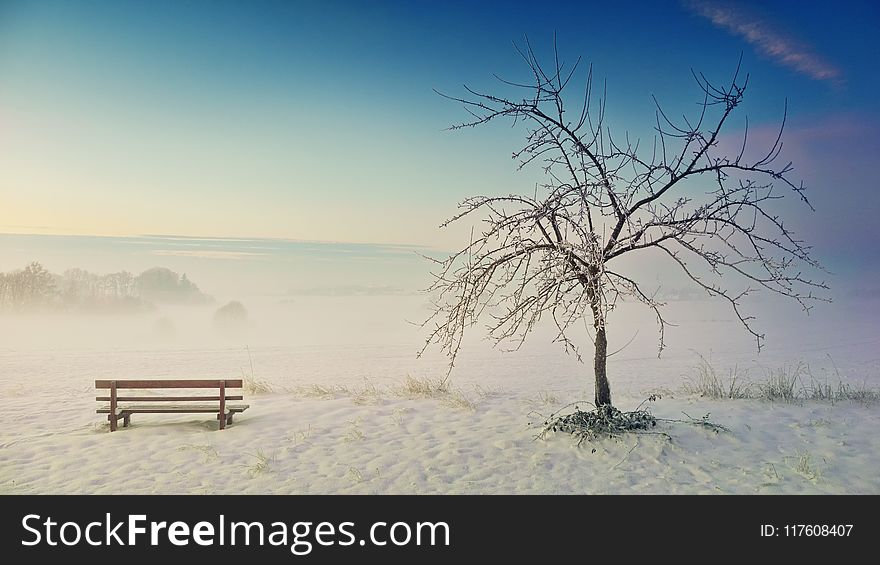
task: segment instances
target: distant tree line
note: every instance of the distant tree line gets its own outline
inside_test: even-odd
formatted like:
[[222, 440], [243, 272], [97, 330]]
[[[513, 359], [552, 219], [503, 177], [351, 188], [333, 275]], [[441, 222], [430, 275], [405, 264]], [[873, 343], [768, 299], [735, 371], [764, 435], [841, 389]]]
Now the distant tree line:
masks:
[[79, 268], [69, 269], [60, 275], [51, 273], [38, 262], [32, 262], [23, 269], [0, 273], [0, 312], [12, 312], [68, 310], [98, 312], [131, 312], [149, 309], [161, 304], [204, 304], [214, 301], [184, 275], [159, 267], [149, 269], [136, 276], [126, 271], [100, 275]]

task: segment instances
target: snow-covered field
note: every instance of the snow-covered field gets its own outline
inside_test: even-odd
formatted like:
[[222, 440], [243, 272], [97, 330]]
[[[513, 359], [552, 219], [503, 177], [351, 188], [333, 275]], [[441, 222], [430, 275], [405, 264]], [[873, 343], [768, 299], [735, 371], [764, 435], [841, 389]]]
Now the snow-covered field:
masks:
[[[659, 360], [649, 314], [625, 309], [611, 320], [612, 351], [635, 336], [631, 344], [608, 361], [616, 405], [632, 410], [653, 391], [663, 396], [649, 407], [656, 416], [674, 419], [705, 416], [731, 430], [720, 434], [688, 424], [659, 425], [668, 435], [639, 435], [576, 446], [569, 435], [535, 439], [541, 418], [568, 403], [592, 397], [589, 370], [538, 333], [521, 351], [506, 354], [492, 349], [475, 331], [451, 377], [453, 393], [425, 399], [403, 389], [406, 377], [437, 379], [444, 374], [444, 361], [435, 352], [416, 360], [421, 334], [402, 320], [423, 316], [420, 297], [302, 298], [292, 302], [250, 302], [251, 328], [237, 336], [210, 334], [210, 311], [162, 312], [173, 319], [173, 333], [157, 334], [155, 315], [123, 321], [108, 318], [0, 319], [0, 396], [0, 493], [361, 493], [365, 494], [518, 493], [831, 493], [880, 494], [880, 408], [877, 404], [711, 400], [682, 392], [702, 354], [722, 373], [736, 366], [754, 380], [764, 380], [766, 371], [802, 361], [816, 379], [880, 387], [880, 341], [871, 307], [827, 309], [821, 318], [786, 318], [768, 307], [763, 313], [769, 344], [760, 356], [741, 330], [707, 303], [678, 303], [669, 308], [679, 326], [670, 330], [667, 349]], [[250, 408], [222, 433], [210, 416], [134, 415], [131, 427], [112, 434], [95, 408], [95, 378], [239, 378], [243, 373], [271, 386], [271, 393], [245, 393]]]

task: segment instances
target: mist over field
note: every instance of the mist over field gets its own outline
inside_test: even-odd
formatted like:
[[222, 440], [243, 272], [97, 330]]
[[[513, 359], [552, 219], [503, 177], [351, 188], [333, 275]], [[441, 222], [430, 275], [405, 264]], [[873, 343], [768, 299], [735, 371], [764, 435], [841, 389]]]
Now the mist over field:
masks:
[[[3, 235], [3, 269], [12, 272], [35, 260], [57, 279], [55, 303], [35, 308], [7, 309], [0, 314], [0, 350], [4, 359], [3, 376], [18, 379], [23, 369], [36, 382], [59, 368], [47, 360], [68, 355], [84, 360], [83, 375], [215, 375], [236, 376], [253, 361], [258, 374], [276, 382], [301, 381], [304, 375], [316, 382], [370, 378], [393, 381], [411, 374], [445, 376], [447, 359], [436, 349], [429, 349], [421, 359], [416, 358], [427, 332], [418, 325], [430, 315], [431, 296], [420, 291], [428, 285], [431, 264], [421, 254], [440, 256], [442, 252], [402, 246], [357, 245], [273, 240], [227, 240], [159, 237], [105, 238]], [[609, 316], [609, 351], [621, 350], [608, 360], [613, 375], [636, 362], [652, 367], [646, 374], [625, 374], [625, 386], [638, 391], [657, 386], [675, 388], [704, 355], [722, 367], [745, 366], [755, 373], [784, 364], [807, 362], [817, 372], [859, 382], [878, 382], [880, 332], [875, 322], [880, 300], [856, 292], [816, 306], [808, 315], [793, 305], [763, 297], [745, 304], [767, 339], [761, 354], [728, 307], [683, 283], [681, 287], [659, 286], [666, 300], [665, 315], [676, 326], [668, 328], [664, 353], [657, 359], [658, 335], [652, 312], [637, 304], [622, 304]], [[478, 327], [466, 337], [465, 348], [451, 378], [478, 384], [488, 365], [498, 380], [550, 382], [561, 373], [588, 386], [592, 343], [586, 330], [575, 332], [585, 363], [563, 352], [549, 323], [542, 323], [520, 351], [510, 353], [511, 343], [493, 348]], [[64, 276], [71, 269], [82, 278], [89, 274], [98, 284], [111, 273], [130, 272], [134, 293], [144, 273], [187, 280], [183, 294], [150, 294], [135, 298], [137, 307], [96, 309], [64, 302]], [[22, 361], [21, 353], [30, 351], [30, 362]]]
[[[4, 275], [18, 281], [24, 267], [36, 260], [58, 282], [77, 280], [76, 300], [60, 286], [47, 302], [0, 312], [0, 391], [8, 405], [0, 419], [0, 493], [356, 493], [360, 494], [411, 493], [876, 493], [877, 438], [875, 404], [848, 400], [796, 402], [719, 399], [694, 390], [707, 370], [738, 386], [785, 377], [799, 395], [820, 390], [872, 395], [880, 384], [878, 299], [852, 296], [816, 306], [809, 317], [792, 305], [770, 299], [747, 302], [767, 340], [761, 353], [726, 306], [683, 286], [666, 289], [667, 347], [657, 358], [657, 327], [651, 311], [638, 304], [622, 303], [609, 315], [609, 377], [619, 405], [630, 410], [653, 398], [651, 413], [671, 421], [707, 416], [730, 431], [720, 435], [694, 427], [668, 428], [674, 440], [653, 436], [598, 441], [578, 450], [567, 436], [536, 442], [536, 418], [592, 398], [592, 339], [585, 328], [571, 333], [584, 355], [583, 364], [555, 343], [553, 327], [543, 322], [518, 352], [494, 348], [478, 326], [469, 333], [445, 385], [449, 361], [435, 348], [416, 358], [427, 333], [416, 325], [430, 314], [430, 296], [417, 291], [428, 282], [428, 263], [410, 248], [269, 241], [176, 240], [173, 247], [163, 238], [97, 238], [0, 236]], [[137, 414], [130, 427], [109, 435], [106, 419], [95, 413], [95, 379], [242, 378], [247, 409], [226, 431], [202, 414]], [[107, 308], [107, 293], [132, 292], [137, 308]], [[241, 246], [260, 247], [272, 260], [243, 254]], [[157, 282], [168, 292], [143, 294]], [[83, 301], [83, 289], [96, 291]]]

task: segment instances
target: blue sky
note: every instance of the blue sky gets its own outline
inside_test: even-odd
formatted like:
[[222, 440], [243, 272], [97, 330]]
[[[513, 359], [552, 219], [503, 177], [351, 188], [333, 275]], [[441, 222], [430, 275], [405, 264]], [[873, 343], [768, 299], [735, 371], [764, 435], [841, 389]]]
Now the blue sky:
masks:
[[444, 128], [465, 116], [460, 108], [432, 92], [460, 93], [463, 82], [486, 90], [494, 87], [492, 72], [515, 80], [525, 75], [511, 44], [527, 35], [539, 53], [549, 53], [555, 32], [563, 58], [591, 60], [597, 77], [607, 79], [609, 126], [649, 136], [653, 94], [672, 108], [686, 108], [699, 98], [689, 74], [691, 67], [717, 80], [728, 79], [741, 52], [752, 81], [740, 119], [748, 114], [757, 137], [772, 130], [788, 97], [789, 125], [784, 152], [809, 187], [818, 212], [799, 209], [791, 221], [834, 269], [856, 272], [880, 242], [875, 226], [880, 206], [873, 163], [880, 148], [876, 63], [880, 58], [877, 3], [719, 2], [708, 1], [527, 3], [493, 2], [107, 2], [2, 2], [0, 14], [0, 232], [102, 235], [164, 234], [215, 237], [263, 237], [365, 243], [409, 244], [447, 249], [460, 243], [461, 232], [444, 233], [436, 228], [465, 195], [530, 191], [537, 173], [516, 173], [509, 156], [523, 137], [505, 125], [448, 133]]

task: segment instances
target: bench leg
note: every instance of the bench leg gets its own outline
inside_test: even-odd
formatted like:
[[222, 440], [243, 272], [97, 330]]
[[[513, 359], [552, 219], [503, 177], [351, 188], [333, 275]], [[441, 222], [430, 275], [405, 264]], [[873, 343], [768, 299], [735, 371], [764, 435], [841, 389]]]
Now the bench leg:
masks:
[[228, 412], [225, 417], [221, 414], [216, 415], [219, 422], [219, 429], [222, 430], [226, 427], [232, 424], [234, 412]]
[[110, 424], [110, 432], [117, 431], [118, 427], [117, 424], [119, 419], [123, 419], [123, 427], [128, 427], [130, 424], [130, 418], [131, 414], [126, 412], [123, 412], [115, 414], [108, 414], [107, 418]]

